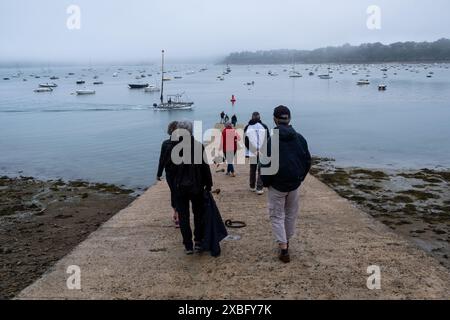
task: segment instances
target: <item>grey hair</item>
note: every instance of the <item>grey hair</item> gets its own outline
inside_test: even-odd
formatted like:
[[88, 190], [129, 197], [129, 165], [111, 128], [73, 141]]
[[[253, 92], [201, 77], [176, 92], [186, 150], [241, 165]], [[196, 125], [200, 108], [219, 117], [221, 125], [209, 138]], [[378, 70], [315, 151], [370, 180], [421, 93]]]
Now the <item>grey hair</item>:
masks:
[[169, 135], [173, 135], [171, 134], [176, 130], [178, 125], [178, 121], [174, 121], [170, 122], [168, 126], [167, 132]]
[[177, 125], [177, 129], [182, 129], [187, 130], [192, 136], [193, 132], [193, 123], [190, 121], [179, 121]]

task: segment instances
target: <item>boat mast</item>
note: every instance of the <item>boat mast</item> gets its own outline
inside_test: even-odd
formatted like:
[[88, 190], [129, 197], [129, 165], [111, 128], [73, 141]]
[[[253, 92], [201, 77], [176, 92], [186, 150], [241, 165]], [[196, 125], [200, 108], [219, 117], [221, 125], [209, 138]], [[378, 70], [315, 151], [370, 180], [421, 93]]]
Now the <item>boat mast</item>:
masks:
[[162, 104], [163, 103], [163, 99], [164, 83], [164, 50], [162, 50], [162, 59], [161, 76], [161, 94], [160, 98]]

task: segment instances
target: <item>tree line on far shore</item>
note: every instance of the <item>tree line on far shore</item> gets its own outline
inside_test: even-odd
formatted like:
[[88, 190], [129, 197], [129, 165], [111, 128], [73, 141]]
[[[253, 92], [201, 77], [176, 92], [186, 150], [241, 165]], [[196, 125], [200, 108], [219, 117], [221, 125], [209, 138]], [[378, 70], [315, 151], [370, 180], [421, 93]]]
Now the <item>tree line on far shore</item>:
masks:
[[450, 39], [443, 38], [434, 42], [399, 42], [386, 45], [379, 43], [370, 43], [354, 46], [347, 44], [337, 47], [329, 47], [312, 50], [298, 50], [284, 49], [252, 52], [247, 51], [232, 53], [223, 60], [223, 64], [239, 64], [243, 65], [256, 64], [266, 64], [317, 63], [372, 63], [395, 62], [427, 62], [450, 61]]

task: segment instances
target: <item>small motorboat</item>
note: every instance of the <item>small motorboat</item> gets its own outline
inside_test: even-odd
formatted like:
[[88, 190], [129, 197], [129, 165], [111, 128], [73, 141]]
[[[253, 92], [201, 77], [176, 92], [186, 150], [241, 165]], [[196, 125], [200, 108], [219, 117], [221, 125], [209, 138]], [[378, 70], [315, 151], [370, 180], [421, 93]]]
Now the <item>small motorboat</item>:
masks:
[[53, 80], [57, 80], [60, 78], [56, 76], [53, 76], [48, 79]]
[[6, 77], [2, 79], [6, 81], [9, 80], [11, 79], [7, 77]]
[[309, 76], [314, 76], [314, 72], [309, 72]]
[[114, 74], [113, 72], [113, 77], [118, 77], [118, 73], [116, 71]]
[[79, 80], [75, 82], [77, 83], [75, 84], [80, 85], [85, 84], [85, 81], [83, 80]]
[[299, 73], [301, 72], [296, 71], [292, 71], [291, 73], [290, 71], [289, 77], [292, 78], [300, 78], [303, 76]]
[[155, 86], [149, 86], [145, 88], [144, 91], [149, 93], [156, 92], [160, 92], [161, 90], [161, 89]]
[[352, 75], [358, 75], [358, 71], [354, 70], [356, 71], [352, 71]]
[[174, 79], [181, 79], [184, 77], [180, 76], [175, 76]]
[[150, 85], [147, 83], [133, 83], [128, 85], [130, 89], [141, 89], [146, 88]]
[[96, 91], [94, 90], [82, 89], [84, 90], [77, 90], [76, 93], [78, 95], [91, 95], [96, 93]]
[[358, 81], [357, 84], [358, 85], [369, 85], [370, 83], [371, 82], [367, 79], [362, 79]]
[[387, 87], [387, 85], [381, 84], [383, 85], [379, 85], [378, 88], [379, 91], [386, 91]]
[[104, 84], [103, 81], [96, 81], [92, 83], [95, 85], [100, 85]]
[[36, 89], [35, 88], [34, 92], [39, 93], [47, 92], [51, 92], [54, 90], [50, 87], [44, 87]]
[[38, 85], [40, 86], [38, 87], [45, 88], [53, 88], [57, 87], [57, 84], [53, 83], [43, 83]]
[[323, 74], [325, 75], [321, 75], [317, 76], [321, 79], [323, 79], [328, 80], [333, 78], [328, 74]]
[[72, 72], [71, 72], [67, 74], [70, 76], [72, 76], [76, 74]]

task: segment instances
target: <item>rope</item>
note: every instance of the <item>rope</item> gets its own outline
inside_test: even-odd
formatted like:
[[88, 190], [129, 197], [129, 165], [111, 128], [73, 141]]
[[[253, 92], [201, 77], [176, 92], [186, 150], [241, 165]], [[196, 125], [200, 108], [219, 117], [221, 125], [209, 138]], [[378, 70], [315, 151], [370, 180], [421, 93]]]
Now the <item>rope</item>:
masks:
[[242, 228], [246, 227], [246, 223], [241, 221], [237, 221], [227, 220], [226, 219], [225, 224], [228, 228]]

